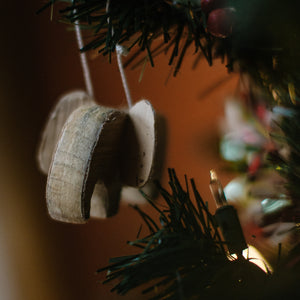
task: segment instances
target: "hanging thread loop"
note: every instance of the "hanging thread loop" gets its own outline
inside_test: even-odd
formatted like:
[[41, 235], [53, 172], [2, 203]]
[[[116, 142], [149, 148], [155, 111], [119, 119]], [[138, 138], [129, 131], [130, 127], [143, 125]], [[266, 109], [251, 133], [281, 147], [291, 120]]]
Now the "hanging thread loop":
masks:
[[125, 72], [123, 65], [122, 58], [123, 54], [125, 57], [128, 53], [128, 50], [124, 47], [118, 44], [117, 43], [116, 48], [117, 58], [118, 66], [121, 77], [122, 82], [126, 98], [128, 106], [130, 109], [132, 106], [132, 100], [130, 91]]
[[[122, 45], [116, 44], [116, 48], [117, 60], [119, 70], [122, 82], [123, 87], [125, 94], [127, 103], [129, 108], [133, 107], [132, 106], [132, 99], [128, 83], [123, 64], [122, 59], [123, 54], [125, 57], [128, 53], [128, 49]], [[108, 14], [109, 10], [110, 0], [108, 0], [106, 4], [106, 11]], [[108, 16], [107, 21], [108, 25], [110, 23], [110, 19]], [[114, 35], [114, 30], [112, 26], [112, 35]]]
[[[83, 75], [87, 92], [90, 97], [93, 98], [94, 98], [94, 91], [89, 67], [86, 54], [85, 52], [81, 52], [80, 55], [81, 64], [83, 72]], [[79, 49], [83, 49], [84, 46], [81, 32], [79, 23], [77, 20], [75, 23], [75, 30], [78, 47]]]

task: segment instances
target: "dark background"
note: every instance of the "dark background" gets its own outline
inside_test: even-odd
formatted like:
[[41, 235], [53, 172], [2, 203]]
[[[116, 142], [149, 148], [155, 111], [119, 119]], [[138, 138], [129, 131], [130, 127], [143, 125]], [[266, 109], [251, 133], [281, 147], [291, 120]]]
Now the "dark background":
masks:
[[[96, 269], [107, 264], [110, 257], [124, 255], [133, 250], [126, 246], [126, 240], [134, 240], [141, 222], [139, 216], [126, 204], [122, 204], [118, 215], [110, 219], [90, 222], [86, 225], [73, 225], [55, 222], [48, 217], [44, 195], [46, 178], [38, 172], [35, 159], [36, 149], [40, 133], [50, 109], [60, 95], [73, 89], [84, 88], [82, 75], [74, 33], [67, 30], [67, 26], [50, 20], [50, 10], [36, 17], [35, 12], [44, 2], [39, 0], [31, 1], [6, 1], [1, 5], [0, 92], [1, 101], [0, 134], [1, 141], [0, 156], [1, 169], [0, 178], [0, 299], [35, 300], [120, 299], [117, 295], [108, 293], [111, 286], [103, 286], [98, 282], [104, 279], [102, 275], [95, 275]], [[166, 167], [174, 167], [182, 180], [184, 174], [194, 178], [204, 199], [210, 202], [211, 198], [208, 187], [209, 178], [209, 169], [220, 167], [217, 155], [217, 137], [218, 121], [223, 112], [223, 102], [226, 97], [234, 92], [237, 82], [237, 77], [228, 75], [225, 67], [218, 62], [210, 69], [205, 60], [201, 60], [196, 70], [191, 70], [195, 58], [191, 52], [185, 59], [181, 70], [176, 78], [172, 78], [165, 84], [171, 69], [167, 64], [168, 58], [163, 55], [155, 59], [155, 69], [147, 65], [142, 82], [138, 83], [141, 68], [127, 71], [134, 101], [144, 98], [150, 100], [156, 110], [166, 117], [169, 129]], [[118, 107], [125, 105], [125, 99], [115, 61], [109, 65], [106, 57], [90, 55], [90, 63], [97, 101], [102, 104]], [[220, 170], [221, 178], [224, 184], [230, 179]], [[142, 297], [132, 294], [122, 299], [139, 299]], [[163, 175], [163, 185], [167, 184], [166, 168]], [[57, 20], [57, 13], [53, 18]], [[146, 205], [145, 210], [150, 211]]]

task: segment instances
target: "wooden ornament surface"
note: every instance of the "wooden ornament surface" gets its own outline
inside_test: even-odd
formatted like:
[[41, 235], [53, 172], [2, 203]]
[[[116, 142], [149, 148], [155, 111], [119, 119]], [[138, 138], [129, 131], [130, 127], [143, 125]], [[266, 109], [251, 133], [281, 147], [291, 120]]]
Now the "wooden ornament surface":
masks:
[[40, 141], [37, 154], [37, 160], [40, 171], [47, 175], [48, 173], [52, 158], [52, 155], [55, 149], [56, 144], [58, 140], [62, 129], [66, 121], [73, 111], [85, 104], [91, 104], [93, 101], [87, 94], [86, 92], [78, 90], [66, 94], [61, 97], [51, 112], [44, 128]]
[[145, 100], [141, 100], [134, 105], [129, 111], [129, 119], [124, 133], [122, 145], [121, 179], [124, 185], [135, 187], [143, 187], [151, 178], [153, 168], [153, 164], [157, 140], [156, 139], [156, 123], [155, 112], [149, 101]]
[[167, 141], [167, 124], [165, 119], [163, 116], [156, 113], [155, 116], [155, 141], [156, 141], [151, 173], [151, 177], [143, 187], [139, 188], [127, 186], [123, 186], [121, 194], [122, 200], [128, 203], [133, 204], [140, 204], [147, 203], [147, 201], [140, 191], [140, 188], [146, 196], [153, 200], [158, 197], [159, 193], [157, 183], [156, 185], [155, 181], [161, 181], [162, 172], [165, 164], [165, 160]]
[[[90, 215], [90, 204], [93, 191], [95, 185], [98, 180], [105, 180], [104, 184], [109, 184], [119, 179], [117, 174], [119, 159], [119, 143], [127, 113], [95, 105], [79, 107], [71, 115], [65, 124], [55, 150], [49, 172], [46, 191], [46, 196], [49, 214], [54, 219], [61, 221], [75, 223], [85, 223]], [[118, 206], [114, 203], [109, 203], [111, 207]], [[116, 195], [113, 201], [118, 201]]]
[[[143, 187], [139, 188], [127, 186], [123, 186], [121, 193], [122, 201], [126, 201], [125, 202], [133, 205], [138, 204], [143, 204], [147, 203], [147, 198], [151, 199], [151, 200], [155, 199], [158, 195], [158, 189], [156, 185], [153, 181], [148, 181]], [[146, 197], [142, 194], [145, 193]]]
[[98, 181], [95, 186], [92, 197], [91, 201], [90, 216], [92, 218], [101, 218], [101, 219], [113, 216], [117, 213], [119, 206], [121, 191], [122, 186], [120, 180], [116, 176], [114, 181], [108, 182]]

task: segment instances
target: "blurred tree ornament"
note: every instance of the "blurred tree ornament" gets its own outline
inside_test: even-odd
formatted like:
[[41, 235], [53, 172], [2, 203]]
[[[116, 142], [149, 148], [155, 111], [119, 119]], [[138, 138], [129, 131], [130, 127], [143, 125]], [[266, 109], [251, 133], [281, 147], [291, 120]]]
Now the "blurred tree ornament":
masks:
[[[258, 118], [248, 110], [246, 108], [238, 99], [228, 99], [225, 104], [224, 110], [225, 114], [221, 122], [221, 126], [222, 135], [220, 145], [220, 154], [225, 160], [238, 165], [245, 165], [249, 172], [253, 172], [261, 165], [265, 163], [262, 153], [265, 146], [269, 144], [270, 139], [269, 134], [265, 126], [263, 126]], [[267, 119], [270, 119], [269, 115]]]
[[211, 11], [208, 15], [207, 22], [207, 31], [216, 37], [221, 38], [225, 38], [229, 37], [232, 33], [234, 23], [235, 9], [233, 8], [222, 8], [218, 9], [215, 9]]
[[272, 267], [276, 266], [278, 258], [278, 249], [280, 243], [281, 245], [281, 258], [287, 257], [290, 250], [300, 242], [294, 222], [290, 219], [284, 219], [285, 212], [293, 208], [293, 202], [288, 198], [285, 186], [285, 179], [278, 175], [277, 171], [271, 170], [260, 170], [256, 175], [255, 180], [251, 179], [245, 175], [237, 177], [227, 184], [224, 191], [229, 202], [236, 207], [247, 243], [255, 247], [263, 256]]
[[279, 124], [285, 115], [291, 116], [293, 111], [276, 106], [271, 110], [262, 105], [257, 105], [252, 109], [243, 104], [241, 99], [228, 99], [225, 104], [225, 115], [221, 122], [221, 130], [222, 134], [220, 144], [220, 153], [223, 159], [230, 162], [229, 167], [233, 169], [247, 171], [248, 175], [254, 176], [259, 169], [272, 166], [274, 170], [276, 167], [270, 159], [274, 152], [279, 154], [284, 160], [288, 159], [290, 150], [289, 146], [285, 143], [281, 137], [283, 134]]

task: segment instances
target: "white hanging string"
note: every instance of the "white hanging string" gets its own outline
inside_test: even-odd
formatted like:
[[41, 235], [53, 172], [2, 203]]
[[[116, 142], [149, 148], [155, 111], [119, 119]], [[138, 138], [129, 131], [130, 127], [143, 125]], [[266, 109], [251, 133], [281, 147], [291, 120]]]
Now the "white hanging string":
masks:
[[[122, 60], [122, 56], [124, 55], [125, 57], [128, 53], [128, 51], [125, 47], [118, 44], [116, 45], [117, 61], [119, 70], [123, 86], [126, 98], [127, 103], [129, 108], [133, 107], [132, 106], [132, 99], [128, 83], [124, 68]], [[106, 7], [106, 12], [110, 11], [109, 10], [110, 0], [107, 0]], [[110, 18], [108, 16], [107, 20], [108, 24], [110, 22]], [[112, 28], [112, 35], [114, 34], [113, 27]]]
[[[122, 59], [122, 55], [126, 56], [128, 52], [126, 48], [118, 44], [116, 45], [117, 61], [119, 70], [124, 90], [128, 106], [130, 109], [132, 106], [132, 99], [128, 83], [123, 64]], [[83, 70], [83, 74], [87, 92], [90, 97], [94, 97], [94, 92], [91, 77], [90, 70], [88, 64], [87, 58], [85, 52], [81, 52], [83, 53], [80, 53], [81, 65]], [[79, 49], [82, 49], [84, 46], [81, 32], [78, 20], [76, 23], [75, 21], [75, 30], [77, 42]], [[106, 6], [106, 10], [108, 13], [109, 5], [110, 1], [108, 0]], [[108, 23], [109, 23], [109, 18], [107, 19]], [[113, 27], [112, 29], [112, 35], [113, 33]]]
[[116, 46], [117, 58], [118, 66], [120, 73], [123, 86], [125, 93], [126, 98], [129, 109], [130, 108], [132, 107], [132, 100], [130, 91], [125, 72], [122, 61], [122, 55], [127, 55], [128, 52], [126, 48], [118, 44]]
[[[81, 52], [80, 55], [81, 64], [83, 72], [83, 75], [87, 92], [90, 97], [93, 98], [94, 98], [94, 92], [91, 77], [90, 71], [88, 63], [86, 54], [85, 52]], [[75, 30], [77, 42], [79, 49], [82, 49], [84, 46], [79, 23], [77, 20], [75, 23]]]

